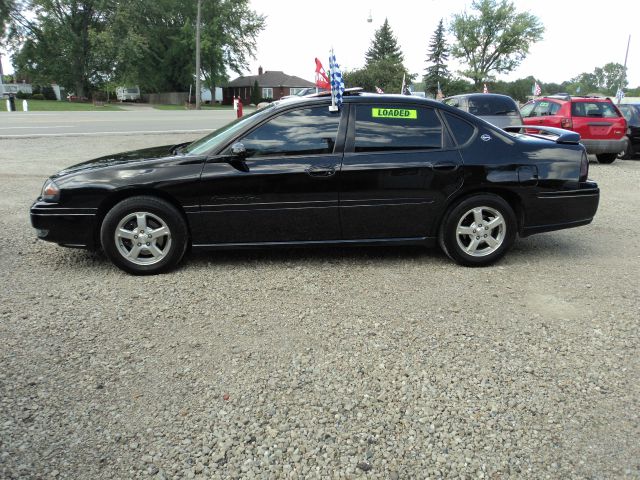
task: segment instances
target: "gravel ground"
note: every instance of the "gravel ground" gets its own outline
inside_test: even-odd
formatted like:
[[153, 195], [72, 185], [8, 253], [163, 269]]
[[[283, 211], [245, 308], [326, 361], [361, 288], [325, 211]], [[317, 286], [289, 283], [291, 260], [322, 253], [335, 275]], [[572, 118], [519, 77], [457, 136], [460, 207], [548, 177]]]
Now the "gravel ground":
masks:
[[467, 269], [453, 265], [440, 251], [413, 248], [288, 250], [192, 254], [174, 273], [141, 279], [121, 273], [103, 257], [34, 240], [27, 213], [46, 176], [63, 167], [102, 153], [190, 139], [183, 135], [134, 137], [97, 137], [0, 140], [0, 268], [3, 273], [0, 300], [0, 477], [94, 479], [129, 478], [528, 478], [640, 478], [640, 386], [639, 317], [640, 257], [637, 214], [640, 209], [640, 161], [616, 161], [612, 166], [591, 164], [591, 175], [602, 187], [601, 207], [592, 226], [520, 239], [507, 257], [493, 268]]

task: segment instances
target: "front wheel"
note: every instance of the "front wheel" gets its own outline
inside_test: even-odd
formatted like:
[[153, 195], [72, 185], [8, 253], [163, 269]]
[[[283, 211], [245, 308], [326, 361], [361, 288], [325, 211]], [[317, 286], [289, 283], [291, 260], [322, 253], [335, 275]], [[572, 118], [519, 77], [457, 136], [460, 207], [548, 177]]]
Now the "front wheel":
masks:
[[439, 241], [442, 250], [453, 260], [462, 265], [472, 267], [489, 265], [501, 258], [513, 244], [516, 235], [517, 223], [513, 210], [505, 200], [497, 195], [487, 194], [479, 194], [465, 199], [452, 208], [447, 214], [440, 228]]
[[146, 275], [160, 273], [174, 267], [182, 258], [187, 248], [188, 234], [186, 223], [181, 213], [171, 204], [161, 199], [148, 196], [140, 196], [126, 199], [114, 206], [106, 215], [101, 228], [101, 243], [104, 251], [116, 266], [129, 273], [136, 275]]
[[618, 154], [616, 153], [609, 153], [607, 154], [597, 154], [596, 156], [599, 163], [604, 164], [610, 164], [614, 162]]

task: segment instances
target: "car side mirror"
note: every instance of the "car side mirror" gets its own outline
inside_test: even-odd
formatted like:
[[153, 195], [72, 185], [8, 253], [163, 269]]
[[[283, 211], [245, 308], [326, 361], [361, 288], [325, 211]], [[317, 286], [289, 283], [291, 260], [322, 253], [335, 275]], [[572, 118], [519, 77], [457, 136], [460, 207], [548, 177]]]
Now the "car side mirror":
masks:
[[247, 151], [244, 145], [243, 144], [238, 142], [239, 143], [235, 143], [231, 146], [231, 150], [230, 152], [233, 157], [238, 157], [236, 158], [244, 159], [247, 155]]

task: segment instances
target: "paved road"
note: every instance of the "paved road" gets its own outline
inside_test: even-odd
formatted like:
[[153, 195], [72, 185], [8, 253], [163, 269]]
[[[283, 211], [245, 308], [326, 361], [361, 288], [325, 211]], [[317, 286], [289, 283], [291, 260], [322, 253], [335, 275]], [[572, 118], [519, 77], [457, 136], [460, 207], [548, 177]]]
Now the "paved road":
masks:
[[234, 119], [234, 112], [230, 110], [174, 111], [148, 109], [141, 109], [137, 111], [107, 112], [29, 112], [0, 113], [0, 138], [10, 138], [54, 136], [119, 135], [161, 133], [206, 133]]

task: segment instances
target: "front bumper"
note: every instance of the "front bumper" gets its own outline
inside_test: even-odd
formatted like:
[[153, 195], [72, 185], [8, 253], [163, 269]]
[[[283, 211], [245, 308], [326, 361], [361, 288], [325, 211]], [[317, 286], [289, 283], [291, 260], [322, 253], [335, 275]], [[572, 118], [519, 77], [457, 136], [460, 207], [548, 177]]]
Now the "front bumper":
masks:
[[598, 209], [600, 193], [597, 183], [590, 181], [580, 182], [580, 188], [575, 190], [540, 192], [532, 199], [526, 212], [520, 235], [524, 237], [534, 234], [586, 225], [591, 223]]
[[92, 249], [96, 249], [96, 231], [97, 209], [91, 208], [64, 208], [56, 204], [36, 200], [30, 210], [31, 225], [36, 229], [38, 238], [43, 240], [57, 243], [63, 246]]
[[580, 141], [586, 148], [588, 154], [596, 154], [619, 153], [625, 150], [626, 144], [626, 136], [619, 139], [609, 140], [604, 140], [582, 139]]

